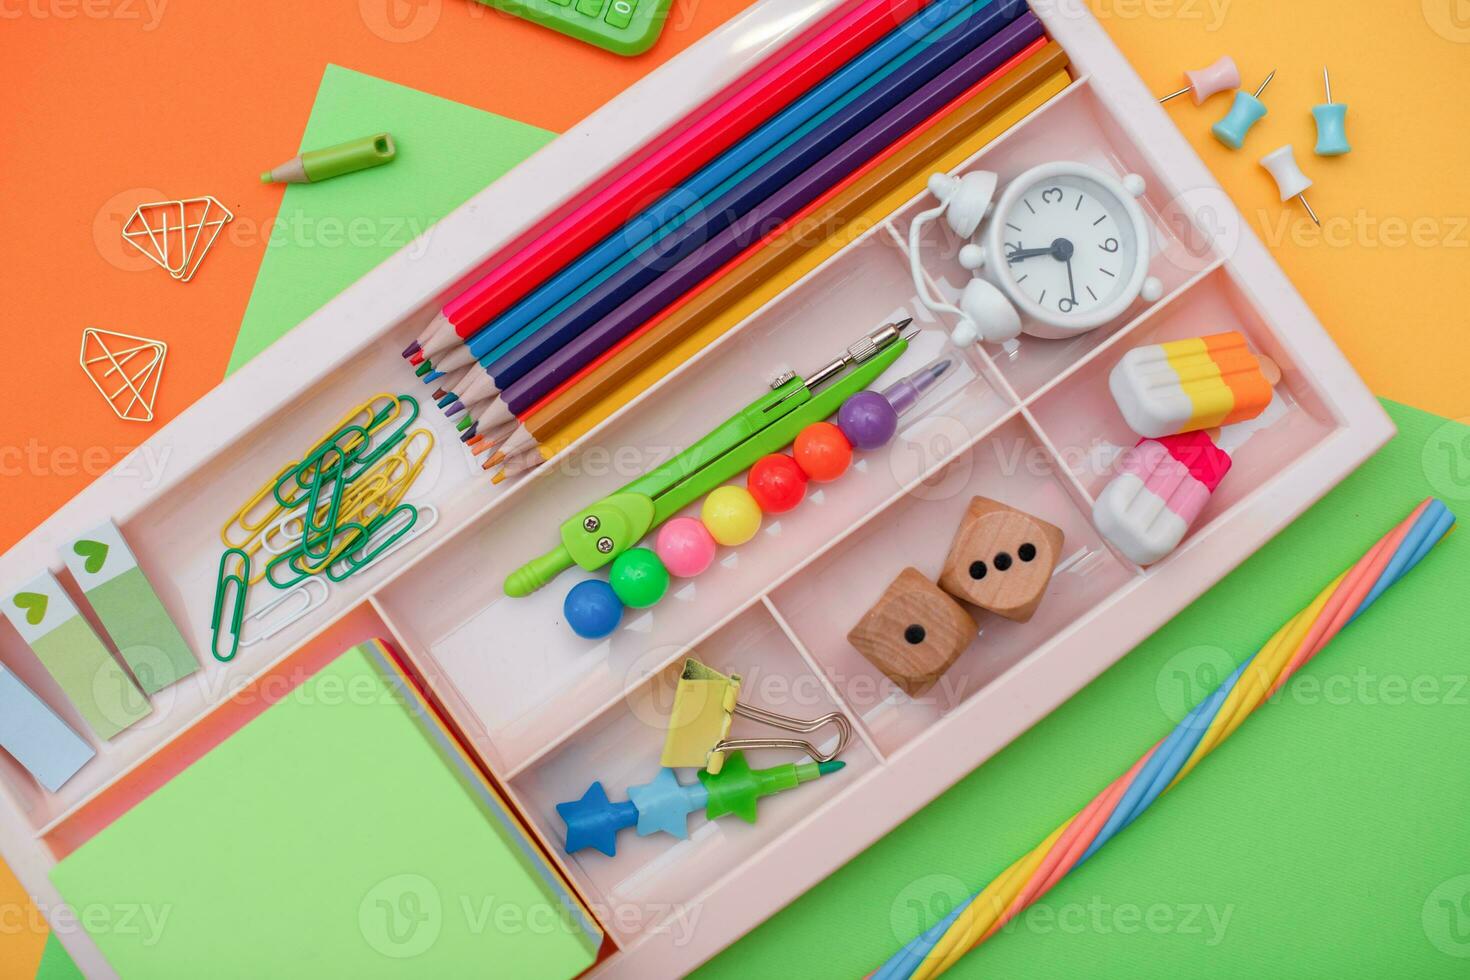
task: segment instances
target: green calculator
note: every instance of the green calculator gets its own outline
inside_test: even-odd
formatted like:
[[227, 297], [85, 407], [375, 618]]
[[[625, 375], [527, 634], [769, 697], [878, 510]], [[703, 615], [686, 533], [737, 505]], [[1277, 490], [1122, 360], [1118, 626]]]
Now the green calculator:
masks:
[[642, 53], [650, 48], [662, 32], [671, 0], [479, 0], [486, 4], [621, 55], [630, 56]]

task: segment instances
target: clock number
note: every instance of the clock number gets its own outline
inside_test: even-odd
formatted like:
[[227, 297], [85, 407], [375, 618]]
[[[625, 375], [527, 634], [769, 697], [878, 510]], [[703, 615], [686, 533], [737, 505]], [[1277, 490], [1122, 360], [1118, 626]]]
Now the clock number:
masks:
[[1111, 253], [1116, 253], [1120, 247], [1118, 240], [1110, 237], [1103, 242], [1100, 246], [1104, 251]]
[[1063, 199], [1063, 190], [1059, 187], [1046, 188], [1042, 193], [1042, 198], [1045, 203], [1060, 203]]
[[1065, 313], [1069, 313], [1073, 311], [1077, 304], [1069, 297], [1062, 297], [1058, 304], [1060, 312]]

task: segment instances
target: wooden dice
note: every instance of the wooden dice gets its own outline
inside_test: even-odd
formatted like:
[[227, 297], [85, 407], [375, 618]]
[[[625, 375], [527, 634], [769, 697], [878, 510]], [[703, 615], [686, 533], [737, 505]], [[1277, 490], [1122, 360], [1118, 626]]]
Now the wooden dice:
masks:
[[969, 645], [976, 635], [976, 625], [969, 613], [950, 596], [914, 568], [906, 568], [889, 586], [879, 601], [848, 634], [848, 642], [910, 696], [919, 696], [927, 691]]
[[952, 545], [938, 584], [948, 593], [980, 608], [1022, 623], [1032, 617], [1047, 587], [1061, 552], [1064, 535], [1059, 528], [994, 500], [978, 496], [973, 499]]

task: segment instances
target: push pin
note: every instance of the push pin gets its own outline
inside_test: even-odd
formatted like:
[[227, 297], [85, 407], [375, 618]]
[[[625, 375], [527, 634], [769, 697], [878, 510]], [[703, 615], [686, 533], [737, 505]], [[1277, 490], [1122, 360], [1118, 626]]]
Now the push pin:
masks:
[[1223, 144], [1233, 149], [1240, 149], [1250, 129], [1268, 114], [1268, 109], [1260, 100], [1261, 95], [1277, 73], [1273, 70], [1265, 79], [1253, 95], [1242, 91], [1237, 91], [1232, 107], [1225, 117], [1212, 127], [1212, 133]]
[[1237, 65], [1230, 56], [1223, 56], [1213, 64], [1198, 70], [1185, 72], [1185, 77], [1189, 84], [1184, 88], [1165, 96], [1158, 101], [1161, 105], [1187, 93], [1191, 93], [1196, 105], [1201, 105], [1212, 96], [1222, 91], [1237, 89], [1241, 86], [1241, 78]]
[[1313, 186], [1313, 181], [1304, 174], [1295, 160], [1292, 146], [1287, 144], [1268, 154], [1260, 160], [1260, 164], [1271, 173], [1278, 186], [1280, 198], [1283, 203], [1295, 198], [1300, 200], [1312, 221], [1320, 227], [1321, 223], [1305, 196], [1304, 192]]
[[1316, 121], [1318, 136], [1315, 151], [1318, 156], [1341, 156], [1351, 152], [1351, 147], [1345, 135], [1345, 119], [1348, 105], [1333, 102], [1329, 70], [1324, 66], [1323, 72], [1326, 102], [1315, 106], [1312, 111]]

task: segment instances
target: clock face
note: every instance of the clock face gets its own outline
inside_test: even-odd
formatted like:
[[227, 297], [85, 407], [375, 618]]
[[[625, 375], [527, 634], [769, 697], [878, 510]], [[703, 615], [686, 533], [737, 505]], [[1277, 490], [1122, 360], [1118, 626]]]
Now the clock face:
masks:
[[1138, 243], [1132, 218], [1118, 197], [1106, 187], [1082, 175], [1066, 174], [1047, 176], [1024, 188], [1004, 214], [996, 214], [1003, 254], [994, 259], [994, 268], [1011, 293], [1030, 300], [1047, 320], [1062, 321], [1086, 318], [1116, 301], [1131, 281], [1138, 262]]

